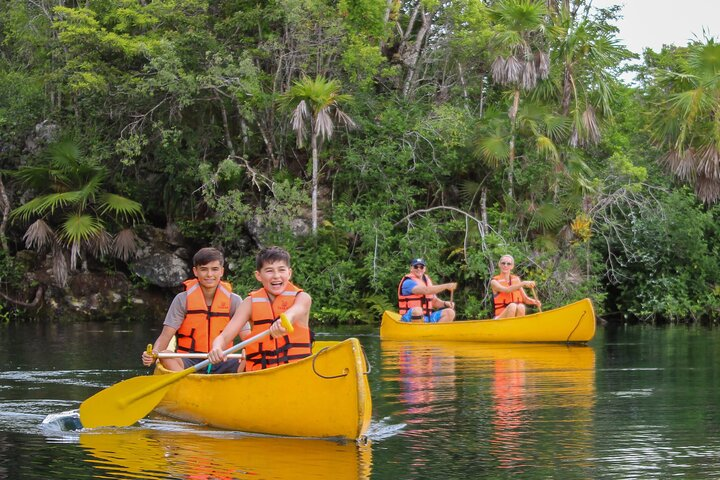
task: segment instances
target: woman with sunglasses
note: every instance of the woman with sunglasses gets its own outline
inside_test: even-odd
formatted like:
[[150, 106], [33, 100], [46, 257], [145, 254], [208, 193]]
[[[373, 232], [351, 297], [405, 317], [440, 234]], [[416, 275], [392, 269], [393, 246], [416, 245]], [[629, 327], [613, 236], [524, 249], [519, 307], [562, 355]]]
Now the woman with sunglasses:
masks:
[[457, 286], [456, 282], [434, 285], [426, 272], [426, 262], [421, 258], [412, 259], [410, 272], [403, 277], [398, 287], [399, 312], [401, 316], [401, 320], [406, 322], [415, 321], [423, 321], [427, 323], [440, 323], [451, 322], [455, 319], [454, 302], [441, 300], [435, 295], [445, 290], [454, 291]]
[[541, 302], [531, 298], [526, 294], [522, 287], [535, 288], [535, 281], [523, 281], [517, 276], [512, 274], [512, 270], [514, 266], [514, 258], [510, 255], [503, 255], [498, 262], [500, 274], [492, 278], [490, 285], [493, 292], [494, 306], [494, 319], [524, 316], [526, 313], [526, 304], [533, 305], [541, 308]]

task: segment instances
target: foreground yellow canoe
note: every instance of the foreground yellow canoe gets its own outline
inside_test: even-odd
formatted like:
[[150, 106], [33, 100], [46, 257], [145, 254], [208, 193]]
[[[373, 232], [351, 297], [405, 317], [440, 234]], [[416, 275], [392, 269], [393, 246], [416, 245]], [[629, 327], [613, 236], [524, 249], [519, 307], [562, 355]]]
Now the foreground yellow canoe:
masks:
[[[173, 385], [155, 411], [178, 419], [225, 429], [276, 435], [305, 437], [358, 439], [364, 437], [371, 420], [371, 396], [367, 376], [368, 367], [365, 361], [361, 346], [357, 339], [352, 338], [339, 342], [335, 342], [312, 356], [294, 363], [265, 370], [234, 374], [214, 375], [192, 374]], [[155, 373], [161, 375], [169, 372], [158, 366]]]
[[380, 329], [380, 338], [391, 340], [435, 340], [489, 342], [586, 342], [592, 339], [595, 333], [596, 321], [593, 306], [588, 298], [556, 309], [520, 317], [501, 319], [458, 321], [450, 323], [421, 323], [401, 322], [399, 313], [387, 311], [384, 312]]

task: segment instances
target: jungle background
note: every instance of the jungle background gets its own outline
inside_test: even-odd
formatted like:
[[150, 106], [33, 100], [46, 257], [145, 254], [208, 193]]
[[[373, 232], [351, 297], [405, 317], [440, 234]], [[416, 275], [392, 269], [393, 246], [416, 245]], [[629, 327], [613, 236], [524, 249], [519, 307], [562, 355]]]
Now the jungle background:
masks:
[[[434, 282], [458, 281], [454, 296], [459, 318], [488, 318], [492, 307], [487, 287], [501, 253], [514, 254], [519, 275], [536, 281], [545, 310], [588, 296], [604, 317], [646, 322], [713, 322], [720, 315], [720, 209], [720, 47], [707, 32], [686, 45], [644, 51], [639, 68], [626, 66], [636, 58], [616, 38], [620, 8], [594, 9], [589, 0], [213, 0], [5, 0], [0, 17], [0, 319], [57, 318], [161, 316], [178, 288], [194, 250], [215, 245], [227, 255], [226, 278], [242, 296], [256, 287], [254, 257], [259, 247], [278, 244], [292, 252], [295, 282], [313, 296], [313, 322], [341, 323], [378, 322], [383, 309], [395, 308], [397, 285], [412, 257], [425, 257]], [[179, 260], [180, 270], [161, 282], [152, 275], [161, 267], [147, 259]]]

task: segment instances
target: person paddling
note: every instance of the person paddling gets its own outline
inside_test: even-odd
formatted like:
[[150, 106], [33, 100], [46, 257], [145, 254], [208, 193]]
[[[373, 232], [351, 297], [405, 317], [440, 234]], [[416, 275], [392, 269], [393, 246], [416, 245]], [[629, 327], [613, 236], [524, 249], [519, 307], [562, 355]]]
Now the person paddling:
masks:
[[510, 255], [502, 255], [498, 263], [500, 274], [492, 278], [490, 285], [493, 292], [494, 310], [494, 318], [505, 318], [523, 316], [526, 314], [526, 304], [530, 305], [534, 305], [541, 309], [541, 302], [528, 296], [522, 287], [535, 288], [535, 281], [522, 281], [518, 276], [511, 274], [514, 267], [514, 258]]
[[435, 294], [448, 290], [452, 293], [457, 287], [456, 282], [434, 285], [427, 274], [425, 260], [421, 258], [415, 258], [410, 263], [411, 268], [409, 273], [402, 278], [398, 287], [399, 312], [401, 316], [401, 320], [405, 322], [416, 321], [423, 321], [427, 323], [439, 323], [452, 322], [455, 317], [454, 302], [439, 299]]
[[[309, 326], [309, 316], [312, 300], [309, 294], [291, 283], [292, 272], [290, 254], [280, 247], [266, 247], [257, 254], [255, 276], [257, 281], [262, 284], [261, 288], [250, 293], [240, 306], [225, 330], [215, 338], [208, 359], [215, 364], [226, 359], [223, 351], [225, 343], [231, 340], [245, 328], [251, 328], [250, 335], [256, 335], [269, 329], [271, 338], [246, 346], [246, 371], [260, 370], [294, 362], [311, 355], [313, 336]], [[286, 330], [279, 319], [282, 313], [291, 322], [293, 328], [292, 333]]]

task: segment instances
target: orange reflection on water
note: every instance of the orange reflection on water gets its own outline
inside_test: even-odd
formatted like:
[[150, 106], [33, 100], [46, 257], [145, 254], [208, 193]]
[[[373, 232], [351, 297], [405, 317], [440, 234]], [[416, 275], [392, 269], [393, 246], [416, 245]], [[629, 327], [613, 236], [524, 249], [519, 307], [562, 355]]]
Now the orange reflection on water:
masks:
[[491, 451], [501, 468], [515, 468], [530, 464], [533, 460], [526, 455], [528, 451], [539, 451], [535, 448], [527, 448], [532, 444], [549, 441], [559, 445], [557, 438], [543, 438], [542, 421], [567, 421], [567, 429], [563, 434], [563, 441], [576, 450], [591, 443], [591, 423], [595, 392], [595, 356], [592, 348], [585, 346], [547, 345], [498, 345], [484, 352], [492, 358], [493, 366], [491, 383], [494, 415], [492, 420]]

